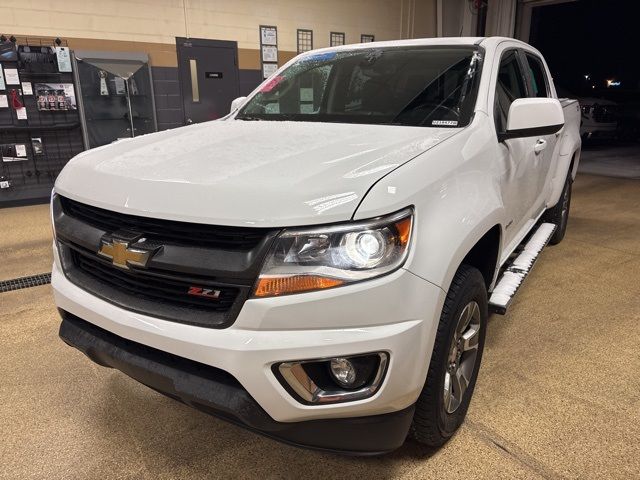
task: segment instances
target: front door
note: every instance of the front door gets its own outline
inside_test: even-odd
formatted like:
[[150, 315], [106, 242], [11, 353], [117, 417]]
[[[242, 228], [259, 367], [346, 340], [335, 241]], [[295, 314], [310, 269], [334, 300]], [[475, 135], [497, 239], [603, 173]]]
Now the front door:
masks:
[[237, 58], [237, 43], [232, 41], [221, 41], [217, 40], [176, 38], [179, 74], [184, 108], [185, 124], [198, 123], [218, 119], [229, 113], [232, 100], [239, 96], [239, 74]]
[[[507, 217], [505, 225], [505, 251], [509, 251], [512, 247], [520, 242], [522, 234], [532, 226], [532, 217], [539, 195], [538, 177], [539, 173], [536, 169], [536, 160], [535, 145], [538, 138], [532, 137], [509, 139], [499, 144], [497, 154], [498, 160], [503, 167], [502, 192], [503, 201]], [[524, 98], [528, 97], [526, 78], [524, 74], [517, 49], [508, 49], [502, 53], [498, 71], [495, 89], [494, 116], [496, 131], [502, 132], [506, 131], [508, 113], [511, 103], [519, 98]]]

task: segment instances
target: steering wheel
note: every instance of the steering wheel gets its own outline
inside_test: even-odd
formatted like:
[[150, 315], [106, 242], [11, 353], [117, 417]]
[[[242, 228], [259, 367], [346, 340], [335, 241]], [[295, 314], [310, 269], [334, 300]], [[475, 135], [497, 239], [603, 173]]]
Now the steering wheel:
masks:
[[430, 103], [426, 103], [421, 105], [421, 109], [424, 108], [431, 108], [430, 114], [425, 119], [422, 123], [426, 122], [427, 118], [429, 118], [436, 110], [443, 109], [454, 116], [456, 120], [460, 120], [460, 113], [455, 109], [442, 104]]

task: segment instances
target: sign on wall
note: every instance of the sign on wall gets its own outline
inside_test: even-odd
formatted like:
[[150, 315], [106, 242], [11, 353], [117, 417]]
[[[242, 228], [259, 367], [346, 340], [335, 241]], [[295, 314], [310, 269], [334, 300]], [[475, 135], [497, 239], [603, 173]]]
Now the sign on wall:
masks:
[[271, 26], [260, 26], [261, 38], [261, 45], [270, 45], [277, 46], [277, 27]]
[[277, 27], [273, 26], [260, 26], [260, 40], [261, 62], [263, 79], [265, 79], [272, 75], [278, 68], [278, 58], [277, 35]]

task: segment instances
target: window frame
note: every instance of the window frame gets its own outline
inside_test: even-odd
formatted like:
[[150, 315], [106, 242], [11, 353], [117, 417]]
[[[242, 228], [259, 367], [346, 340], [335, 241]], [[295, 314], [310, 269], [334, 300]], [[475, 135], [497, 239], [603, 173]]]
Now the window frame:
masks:
[[[330, 47], [333, 47], [346, 45], [346, 36], [345, 32], [335, 32], [331, 31], [330, 34], [329, 39]], [[343, 43], [338, 45], [334, 44], [333, 43], [333, 35], [337, 35], [342, 37], [342, 41]]]
[[[370, 43], [375, 42], [375, 35], [373, 34], [361, 34], [360, 44], [361, 43]], [[370, 38], [370, 40], [365, 40], [368, 38]]]
[[529, 98], [553, 98], [550, 84], [547, 71], [544, 63], [541, 57], [534, 53], [526, 50], [522, 50], [521, 55], [522, 53], [523, 60], [526, 64], [526, 71], [530, 73], [530, 69], [529, 58], [530, 57], [535, 61], [537, 61], [540, 68], [543, 76], [544, 86], [546, 93], [545, 97], [540, 97], [534, 96], [535, 92], [534, 91], [532, 80], [532, 74], [526, 76], [529, 83]]
[[499, 74], [501, 65], [505, 56], [512, 52], [515, 52], [516, 61], [520, 70], [520, 76], [523, 83], [525, 96], [520, 98], [530, 98], [531, 87], [530, 87], [528, 75], [526, 75], [528, 64], [523, 63], [525, 60], [521, 48], [514, 46], [508, 46], [500, 54], [500, 56], [495, 73], [495, 80], [492, 91], [493, 99], [491, 106], [494, 128], [497, 136], [504, 132], [499, 130], [497, 124], [497, 118], [495, 114], [496, 108], [496, 103], [498, 99], [497, 92]]
[[[299, 54], [307, 52], [313, 50], [313, 30], [309, 29], [297, 29], [296, 33], [297, 47], [297, 53]], [[310, 48], [307, 50], [301, 50], [300, 45], [300, 34], [302, 33], [306, 33], [310, 34]]]

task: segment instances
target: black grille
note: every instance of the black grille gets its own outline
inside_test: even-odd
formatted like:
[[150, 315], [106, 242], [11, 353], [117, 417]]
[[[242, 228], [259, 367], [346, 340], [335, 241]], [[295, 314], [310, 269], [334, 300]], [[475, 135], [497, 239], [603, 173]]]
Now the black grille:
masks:
[[179, 245], [196, 245], [200, 247], [217, 248], [231, 250], [249, 250], [257, 246], [269, 233], [268, 229], [241, 227], [228, 227], [149, 218], [119, 213], [80, 203], [65, 197], [60, 197], [64, 213], [98, 229], [110, 232], [127, 229], [144, 233], [147, 238], [161, 242]]
[[[86, 255], [74, 249], [71, 254], [75, 267], [98, 281], [103, 282], [127, 294], [161, 303], [176, 305], [193, 309], [225, 312], [231, 308], [238, 294], [238, 288], [217, 285], [207, 282], [173, 276], [169, 278], [165, 275], [152, 272], [120, 269], [94, 256]], [[193, 285], [219, 291], [220, 293], [217, 299], [207, 298], [187, 294], [189, 290]]]

